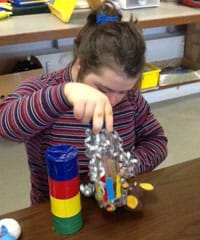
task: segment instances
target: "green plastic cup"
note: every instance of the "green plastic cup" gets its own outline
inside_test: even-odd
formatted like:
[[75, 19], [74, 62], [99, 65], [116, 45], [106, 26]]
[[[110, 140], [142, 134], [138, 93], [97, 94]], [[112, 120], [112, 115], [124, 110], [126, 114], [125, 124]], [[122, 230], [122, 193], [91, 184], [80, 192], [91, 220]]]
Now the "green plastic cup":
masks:
[[54, 216], [53, 217], [53, 225], [56, 232], [63, 235], [70, 235], [78, 232], [81, 228], [83, 224], [82, 215], [80, 211], [78, 214], [72, 217], [68, 218], [62, 218]]

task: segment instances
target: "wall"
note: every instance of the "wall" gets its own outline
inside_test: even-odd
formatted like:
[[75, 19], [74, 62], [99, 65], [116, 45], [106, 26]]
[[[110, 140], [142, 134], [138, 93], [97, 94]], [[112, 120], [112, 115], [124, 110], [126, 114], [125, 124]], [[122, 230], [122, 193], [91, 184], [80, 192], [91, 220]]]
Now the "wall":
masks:
[[[70, 62], [73, 56], [72, 49], [73, 51], [73, 38], [61, 40], [55, 41], [51, 41], [37, 42], [0, 47], [0, 62], [5, 58], [13, 56], [21, 56], [36, 55], [40, 60], [46, 73], [50, 73], [59, 69], [63, 68], [69, 62]], [[144, 36], [146, 43], [147, 49], [146, 54], [146, 58], [147, 62], [151, 62], [168, 60], [166, 64], [171, 64], [173, 59], [179, 59], [183, 58], [185, 37], [184, 34], [184, 29], [177, 27], [171, 27], [163, 27], [144, 29]], [[145, 98], [150, 102], [154, 102], [161, 101], [168, 99], [179, 97], [192, 94], [200, 91], [200, 84], [198, 83], [184, 86], [179, 86], [169, 89], [161, 90], [148, 93], [144, 93]]]
[[[50, 73], [63, 67], [72, 59], [73, 55], [72, 51], [73, 47], [73, 38], [68, 39], [55, 41], [51, 41], [37, 42], [0, 47], [0, 56], [4, 58], [12, 56], [36, 55], [40, 60], [45, 70], [45, 72]], [[175, 31], [170, 33], [169, 32], [167, 27], [162, 27], [158, 28], [144, 29], [144, 36], [146, 40], [147, 51], [146, 52], [146, 58], [148, 62], [160, 61], [168, 59], [182, 58], [184, 50], [184, 34], [175, 29]]]

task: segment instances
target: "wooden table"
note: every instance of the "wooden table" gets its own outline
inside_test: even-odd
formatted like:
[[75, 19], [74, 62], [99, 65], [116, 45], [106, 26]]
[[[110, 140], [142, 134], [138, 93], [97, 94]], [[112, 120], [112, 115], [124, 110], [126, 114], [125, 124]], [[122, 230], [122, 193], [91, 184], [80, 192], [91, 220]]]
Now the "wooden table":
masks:
[[[83, 25], [90, 10], [76, 10], [73, 14], [70, 22], [66, 24], [51, 14], [41, 14], [18, 16], [13, 16], [6, 19], [0, 22], [0, 46], [12, 44], [34, 42], [39, 41], [50, 40], [54, 40], [72, 37], [76, 36], [79, 30]], [[144, 28], [163, 26], [184, 24], [195, 23], [200, 22], [200, 10], [181, 5], [174, 2], [161, 2], [161, 5], [158, 7], [137, 9], [133, 10], [124, 10], [123, 12], [124, 20], [126, 21], [130, 19], [130, 14], [133, 14], [139, 21], [139, 25]]]
[[4, 215], [0, 218], [12, 217], [18, 220], [22, 227], [22, 235], [21, 240], [53, 240], [57, 239], [86, 240], [107, 240], [111, 239], [122, 240], [200, 240], [200, 159], [196, 159], [180, 164], [142, 175], [137, 180], [151, 182], [155, 187], [155, 191], [144, 195], [142, 201], [144, 206], [142, 212], [130, 212], [122, 208], [113, 213], [108, 213], [103, 210], [98, 208], [95, 200], [91, 199], [82, 199], [82, 209], [84, 222], [84, 226], [80, 232], [70, 237], [62, 237], [57, 235], [52, 229], [51, 216], [48, 203], [39, 205]]

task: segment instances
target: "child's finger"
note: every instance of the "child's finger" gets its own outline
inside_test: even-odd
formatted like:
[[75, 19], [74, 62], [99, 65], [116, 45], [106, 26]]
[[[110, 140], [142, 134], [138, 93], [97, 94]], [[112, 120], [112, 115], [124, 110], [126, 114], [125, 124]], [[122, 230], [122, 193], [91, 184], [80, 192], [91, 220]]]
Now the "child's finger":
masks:
[[113, 130], [113, 113], [111, 104], [107, 103], [105, 106], [105, 119], [106, 129], [108, 132], [112, 132]]
[[96, 105], [94, 110], [93, 117], [93, 132], [97, 134], [101, 129], [103, 125], [104, 121], [104, 106], [103, 104], [99, 104], [97, 105]]
[[85, 110], [83, 118], [82, 117], [81, 121], [86, 124], [87, 123], [89, 123], [93, 116], [94, 109], [95, 107], [94, 103], [89, 103], [85, 106]]
[[81, 102], [76, 102], [74, 105], [73, 109], [74, 115], [75, 118], [80, 120], [84, 117], [85, 107], [85, 102], [83, 101], [79, 101]]

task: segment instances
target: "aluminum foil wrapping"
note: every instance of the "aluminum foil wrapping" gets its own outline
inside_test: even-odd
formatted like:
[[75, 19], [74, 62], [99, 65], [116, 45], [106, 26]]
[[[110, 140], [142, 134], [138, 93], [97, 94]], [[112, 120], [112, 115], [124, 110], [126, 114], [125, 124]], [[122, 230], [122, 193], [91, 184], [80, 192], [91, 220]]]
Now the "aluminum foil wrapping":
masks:
[[[139, 162], [130, 152], [125, 152], [123, 148], [123, 144], [120, 137], [116, 131], [109, 133], [104, 129], [101, 130], [99, 134], [94, 134], [91, 129], [87, 129], [86, 132], [85, 147], [86, 145], [86, 156], [90, 159], [89, 164], [89, 176], [91, 181], [95, 186], [96, 182], [102, 190], [104, 187], [102, 181], [103, 178], [116, 176], [120, 174], [120, 179], [121, 183], [125, 182], [128, 178], [136, 176]], [[90, 184], [81, 185], [81, 192], [86, 196], [91, 196], [96, 191], [95, 187]], [[112, 162], [112, 167], [109, 166], [111, 164], [107, 165], [108, 162]], [[127, 197], [122, 194], [122, 199], [125, 199]], [[111, 170], [107, 168], [113, 168]], [[125, 205], [125, 201], [123, 200], [123, 201]]]
[[123, 146], [122, 140], [116, 131], [109, 133], [106, 130], [102, 129], [99, 134], [95, 135], [91, 129], [87, 129], [86, 134], [85, 144], [86, 148], [86, 154], [90, 160], [89, 163], [89, 174], [91, 182], [87, 184], [81, 185], [80, 190], [85, 196], [89, 196], [94, 195], [97, 201], [100, 208], [103, 208], [107, 211], [111, 212], [115, 211], [119, 207], [124, 207], [132, 211], [142, 209], [142, 204], [139, 199], [144, 191], [151, 191], [155, 188], [151, 184], [145, 183], [138, 184], [137, 181], [129, 180], [130, 177], [135, 177], [139, 169], [140, 161], [135, 158], [134, 155], [129, 152], [124, 151]]
[[87, 136], [85, 140], [86, 152], [87, 157], [90, 159], [89, 164], [89, 170], [90, 180], [93, 182], [98, 181], [105, 174], [105, 170], [103, 166], [103, 159], [112, 159], [119, 166], [120, 170], [123, 170], [124, 175], [121, 177], [126, 179], [137, 175], [137, 169], [139, 165], [139, 161], [129, 152], [125, 152], [122, 145], [123, 145], [122, 141], [120, 137], [116, 131], [109, 133], [104, 129], [98, 134], [94, 134], [91, 129], [87, 129], [86, 134]]

